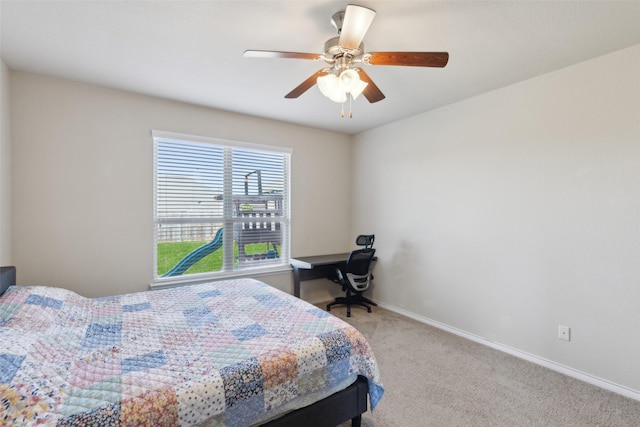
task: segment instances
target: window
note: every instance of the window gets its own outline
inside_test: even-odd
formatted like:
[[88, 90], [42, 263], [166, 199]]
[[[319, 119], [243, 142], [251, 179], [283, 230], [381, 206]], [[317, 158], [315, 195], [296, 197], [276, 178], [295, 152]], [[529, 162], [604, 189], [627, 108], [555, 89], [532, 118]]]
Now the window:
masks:
[[269, 270], [289, 265], [289, 239], [290, 217], [289, 200], [290, 150], [281, 148], [153, 131], [154, 149], [154, 172], [155, 280], [159, 281], [200, 274], [219, 276], [245, 274], [256, 269]]

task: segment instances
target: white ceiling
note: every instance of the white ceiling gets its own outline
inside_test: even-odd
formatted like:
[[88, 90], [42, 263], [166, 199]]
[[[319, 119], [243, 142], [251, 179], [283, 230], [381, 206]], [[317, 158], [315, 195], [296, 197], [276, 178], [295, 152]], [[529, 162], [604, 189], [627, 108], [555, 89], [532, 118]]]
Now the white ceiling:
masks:
[[325, 40], [338, 35], [330, 24], [331, 15], [347, 6], [343, 1], [0, 1], [1, 56], [8, 68], [39, 73], [298, 124], [352, 134], [416, 114], [640, 43], [640, 1], [353, 1], [378, 12], [364, 40], [366, 51], [448, 51], [451, 59], [445, 68], [366, 66], [366, 71], [386, 96], [386, 100], [370, 105], [363, 96], [354, 101], [352, 119], [340, 117], [340, 106], [323, 97], [315, 87], [293, 101], [283, 96], [326, 64], [320, 62], [294, 59], [259, 59], [242, 57], [245, 49], [322, 53]]

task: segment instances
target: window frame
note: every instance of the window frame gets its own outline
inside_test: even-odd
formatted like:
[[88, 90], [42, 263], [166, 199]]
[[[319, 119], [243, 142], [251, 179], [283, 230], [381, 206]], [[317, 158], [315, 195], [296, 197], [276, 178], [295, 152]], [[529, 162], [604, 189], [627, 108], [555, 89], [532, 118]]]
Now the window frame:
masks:
[[[151, 130], [153, 146], [153, 253], [153, 281], [150, 288], [160, 288], [174, 286], [178, 284], [194, 283], [206, 281], [240, 277], [261, 276], [272, 274], [280, 274], [291, 271], [290, 263], [291, 195], [291, 160], [293, 149], [289, 147], [259, 144], [248, 142], [172, 132], [157, 130]], [[236, 223], [243, 222], [242, 217], [233, 217], [232, 188], [232, 169], [228, 167], [227, 158], [227, 149], [240, 149], [285, 155], [285, 174], [283, 184], [282, 216], [277, 219], [281, 224], [282, 238], [280, 246], [280, 263], [273, 265], [266, 265], [246, 267], [234, 269], [233, 242], [233, 233], [223, 233], [223, 265], [220, 271], [165, 277], [158, 276], [158, 238], [157, 227], [159, 223], [166, 223], [158, 219], [158, 174], [157, 149], [159, 141], [195, 143], [203, 143], [224, 148], [225, 156], [224, 168], [223, 213], [222, 226], [226, 229]], [[202, 218], [206, 221], [211, 218]], [[188, 219], [183, 223], [189, 223]]]

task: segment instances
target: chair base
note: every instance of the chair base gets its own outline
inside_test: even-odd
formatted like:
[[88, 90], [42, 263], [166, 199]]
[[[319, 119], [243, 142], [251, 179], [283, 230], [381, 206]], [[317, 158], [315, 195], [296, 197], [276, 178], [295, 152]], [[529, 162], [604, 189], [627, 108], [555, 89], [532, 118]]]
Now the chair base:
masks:
[[327, 305], [327, 311], [330, 311], [332, 306], [337, 305], [345, 305], [347, 308], [347, 317], [351, 317], [351, 305], [358, 305], [366, 308], [368, 313], [371, 313], [372, 311], [370, 306], [377, 306], [377, 304], [367, 298], [360, 295], [352, 295], [345, 297], [338, 297], [332, 302]]

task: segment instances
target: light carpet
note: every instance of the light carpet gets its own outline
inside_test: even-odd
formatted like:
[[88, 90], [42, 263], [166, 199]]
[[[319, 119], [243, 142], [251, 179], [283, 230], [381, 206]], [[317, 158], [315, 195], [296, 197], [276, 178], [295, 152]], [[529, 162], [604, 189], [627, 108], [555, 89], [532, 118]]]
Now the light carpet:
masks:
[[[347, 319], [345, 307], [336, 306], [330, 312], [353, 325], [367, 338], [378, 360], [386, 393], [374, 412], [364, 413], [362, 425], [366, 427], [453, 426], [575, 426], [640, 427], [640, 402], [603, 389], [411, 319], [375, 306], [371, 314], [358, 307], [352, 307], [352, 317]], [[345, 422], [340, 427], [351, 425]]]

